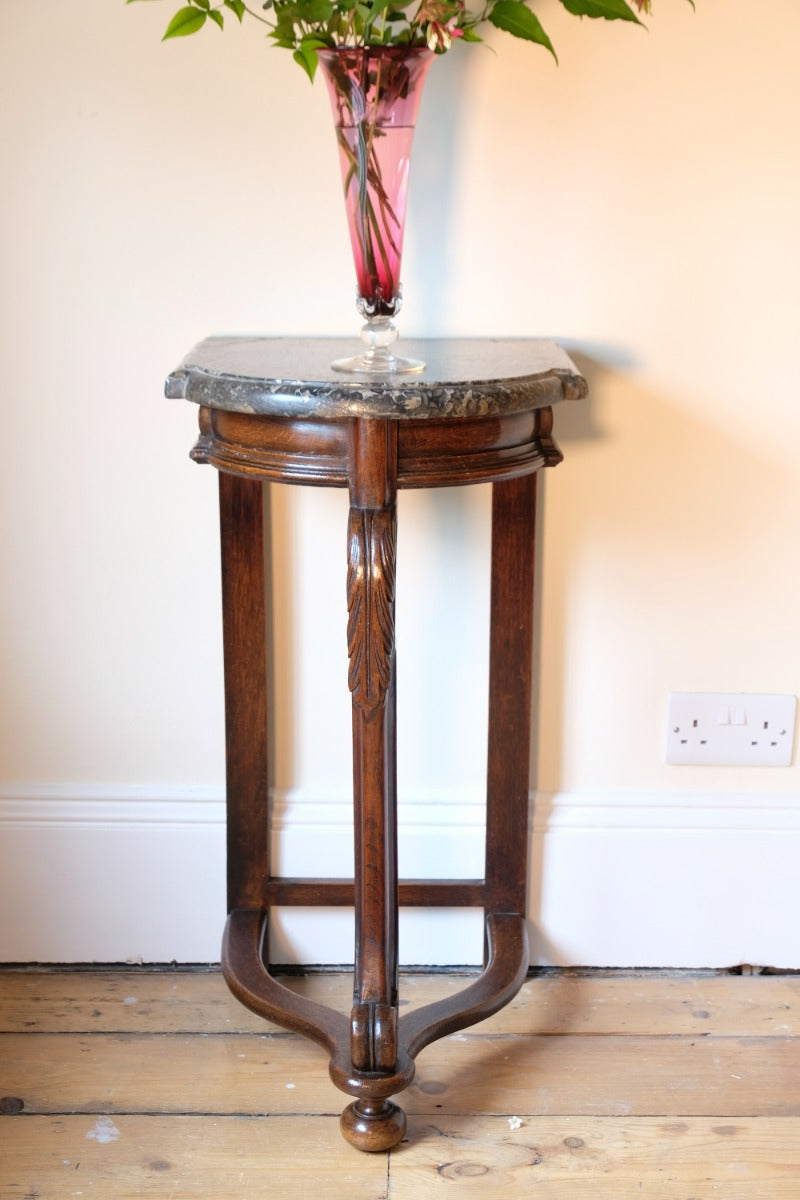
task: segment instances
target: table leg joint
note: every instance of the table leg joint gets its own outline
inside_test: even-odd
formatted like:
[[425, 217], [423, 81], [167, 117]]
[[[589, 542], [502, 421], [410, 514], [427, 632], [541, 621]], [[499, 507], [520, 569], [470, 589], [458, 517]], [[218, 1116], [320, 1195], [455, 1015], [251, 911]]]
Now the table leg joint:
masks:
[[351, 1061], [355, 1070], [363, 1072], [392, 1072], [396, 1069], [397, 1053], [397, 1011], [393, 1005], [367, 1001], [354, 1004], [351, 1016]]

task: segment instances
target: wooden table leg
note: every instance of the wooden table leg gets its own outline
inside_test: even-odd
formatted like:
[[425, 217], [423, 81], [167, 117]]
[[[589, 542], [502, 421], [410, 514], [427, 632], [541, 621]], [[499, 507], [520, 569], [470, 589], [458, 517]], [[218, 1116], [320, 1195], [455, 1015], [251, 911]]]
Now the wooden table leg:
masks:
[[493, 485], [490, 626], [490, 658], [486, 850], [486, 912], [526, 914], [526, 900], [530, 758], [536, 498], [537, 478], [536, 473]]
[[270, 871], [268, 825], [269, 791], [267, 729], [266, 592], [264, 561], [263, 482], [221, 472], [219, 478], [222, 571], [226, 746], [228, 910], [261, 909]]
[[[352, 698], [354, 793], [355, 889], [355, 940], [354, 1000], [351, 1017], [351, 1063], [359, 1074], [393, 1074], [398, 1064], [397, 980], [398, 972], [398, 892], [396, 826], [395, 603], [397, 424], [387, 421], [353, 421], [350, 444], [350, 501], [347, 578], [349, 681]], [[386, 1099], [370, 1103], [358, 1099], [341, 1116], [344, 1137], [361, 1149], [383, 1149], [398, 1142], [405, 1131], [405, 1115]]]
[[482, 890], [486, 934], [485, 969], [480, 978], [459, 994], [409, 1013], [401, 1022], [401, 1046], [413, 1057], [433, 1040], [492, 1015], [512, 999], [526, 978], [529, 961], [526, 916], [528, 825], [536, 501], [537, 476], [532, 475], [493, 484], [487, 795], [487, 821], [485, 851], [485, 877]]

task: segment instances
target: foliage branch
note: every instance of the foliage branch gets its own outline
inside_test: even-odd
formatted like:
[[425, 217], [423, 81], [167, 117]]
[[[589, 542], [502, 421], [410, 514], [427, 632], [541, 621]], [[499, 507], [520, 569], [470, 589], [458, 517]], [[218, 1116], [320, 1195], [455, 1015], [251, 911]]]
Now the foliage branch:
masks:
[[[242, 0], [189, 0], [171, 18], [162, 40], [192, 35], [208, 24], [224, 29], [226, 15], [232, 14], [241, 24], [247, 17], [268, 27], [268, 35], [276, 45], [291, 50], [295, 59], [313, 80], [319, 49], [341, 46], [428, 46], [433, 52], [444, 53], [456, 38], [470, 43], [483, 41], [479, 29], [487, 23], [517, 37], [544, 47], [556, 58], [554, 47], [537, 15], [524, 0], [480, 0], [477, 8], [468, 7], [468, 0], [265, 0], [258, 10]], [[571, 15], [595, 19], [620, 20], [642, 25], [639, 14], [652, 10], [650, 0], [558, 0]]]

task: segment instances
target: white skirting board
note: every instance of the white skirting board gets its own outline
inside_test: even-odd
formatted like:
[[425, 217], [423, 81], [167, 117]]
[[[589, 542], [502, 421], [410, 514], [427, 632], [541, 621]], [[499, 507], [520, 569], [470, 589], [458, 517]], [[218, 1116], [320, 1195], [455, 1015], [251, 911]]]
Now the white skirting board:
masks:
[[[622, 967], [726, 967], [745, 963], [786, 968], [800, 968], [800, 938], [795, 915], [800, 908], [800, 796], [635, 793], [540, 793], [533, 797], [529, 837], [531, 872], [529, 907], [532, 963]], [[218, 790], [25, 786], [0, 794], [0, 962], [218, 962], [225, 908], [223, 799]], [[481, 796], [428, 795], [402, 798], [400, 816], [401, 874], [411, 877], [476, 877], [482, 874], [483, 833]], [[297, 791], [275, 796], [273, 826], [275, 869], [282, 874], [348, 876], [352, 857], [349, 799]], [[475, 911], [407, 910], [401, 916], [401, 960], [408, 965], [452, 965], [479, 962], [482, 950], [482, 920]], [[352, 962], [352, 916], [348, 909], [278, 911], [272, 927], [273, 961], [335, 964]]]

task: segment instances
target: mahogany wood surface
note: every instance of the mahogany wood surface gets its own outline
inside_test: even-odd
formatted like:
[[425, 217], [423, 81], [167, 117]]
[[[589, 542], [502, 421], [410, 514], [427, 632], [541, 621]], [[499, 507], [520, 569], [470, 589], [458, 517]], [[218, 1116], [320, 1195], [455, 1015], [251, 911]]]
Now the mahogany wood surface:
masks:
[[[209, 338], [170, 378], [167, 392], [200, 402], [200, 436], [191, 456], [218, 469], [220, 479], [227, 764], [229, 916], [223, 945], [223, 970], [233, 994], [251, 1011], [320, 1042], [330, 1054], [330, 1078], [354, 1099], [341, 1118], [342, 1135], [359, 1150], [385, 1150], [403, 1139], [406, 1117], [390, 1098], [410, 1085], [415, 1057], [429, 1042], [488, 1017], [515, 996], [527, 973], [526, 896], [537, 471], [562, 461], [552, 437], [552, 401], [585, 395], [585, 383], [561, 350], [546, 343], [442, 343], [433, 354], [441, 369], [429, 379], [346, 385], [319, 372], [304, 378], [254, 374], [252, 363], [301, 362], [303, 343], [264, 339], [229, 343]], [[485, 877], [480, 880], [399, 880], [397, 866], [395, 664], [396, 497], [401, 487], [442, 487], [480, 482], [493, 483], [490, 630], [489, 730]], [[265, 541], [262, 488], [268, 482], [349, 487], [346, 569], [347, 636], [353, 728], [354, 880], [285, 879], [272, 876], [269, 858]], [[460, 994], [398, 1017], [398, 909], [400, 904], [481, 906], [485, 912], [486, 962], [483, 974]], [[349, 1018], [283, 987], [269, 973], [267, 932], [270, 906], [279, 905], [353, 905], [355, 916], [353, 1003]], [[498, 368], [505, 354], [515, 369], [506, 379]], [[459, 378], [458, 352], [471, 364], [469, 374]]]
[[256, 480], [241, 480], [220, 472], [219, 491], [221, 534], [221, 564], [225, 684], [228, 897], [230, 909], [260, 905], [264, 884], [270, 875], [267, 815], [268, 807], [267, 686], [266, 640], [266, 586], [264, 564], [263, 486]]

